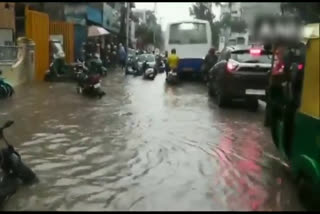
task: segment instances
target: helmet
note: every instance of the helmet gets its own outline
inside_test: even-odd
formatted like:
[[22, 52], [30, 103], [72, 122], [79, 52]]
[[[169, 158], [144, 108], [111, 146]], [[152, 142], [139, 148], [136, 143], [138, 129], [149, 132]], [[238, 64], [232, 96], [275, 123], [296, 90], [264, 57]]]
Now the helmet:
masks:
[[215, 48], [213, 46], [211, 49], [210, 47], [209, 53], [211, 54], [215, 54]]

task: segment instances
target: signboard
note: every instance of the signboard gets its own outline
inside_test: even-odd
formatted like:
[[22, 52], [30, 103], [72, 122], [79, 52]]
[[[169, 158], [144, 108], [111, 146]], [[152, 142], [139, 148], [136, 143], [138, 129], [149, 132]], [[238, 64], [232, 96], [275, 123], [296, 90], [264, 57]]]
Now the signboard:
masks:
[[0, 28], [0, 46], [9, 45], [13, 45], [13, 29], [5, 28]]
[[69, 22], [82, 25], [86, 25], [86, 24], [87, 6], [85, 5], [67, 4], [65, 4], [64, 11], [65, 18], [67, 22]]
[[87, 7], [87, 19], [92, 22], [96, 23], [100, 25], [102, 25], [102, 15], [101, 10], [91, 7]]
[[103, 15], [102, 19], [103, 19], [102, 23], [103, 27], [110, 31], [115, 33], [119, 33], [120, 31], [120, 27], [121, 23], [120, 18], [121, 20], [121, 16], [119, 11], [114, 9], [107, 4], [105, 2], [103, 5]]

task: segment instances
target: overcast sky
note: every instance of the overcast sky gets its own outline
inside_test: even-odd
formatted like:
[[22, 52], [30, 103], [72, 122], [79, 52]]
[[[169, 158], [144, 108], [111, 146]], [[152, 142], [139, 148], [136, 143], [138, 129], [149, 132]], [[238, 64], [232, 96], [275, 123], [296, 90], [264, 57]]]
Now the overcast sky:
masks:
[[[192, 18], [189, 13], [189, 8], [191, 7], [192, 3], [193, 2], [172, 2], [168, 3], [158, 2], [156, 3], [157, 7], [157, 14], [158, 22], [162, 25], [162, 29], [165, 29], [168, 22], [178, 21], [182, 19], [187, 19]], [[154, 8], [155, 3], [149, 2], [144, 2], [142, 3], [136, 2], [135, 5], [137, 9], [148, 9], [153, 10]], [[218, 18], [220, 15], [220, 9], [219, 9], [214, 6], [213, 7], [213, 12]]]

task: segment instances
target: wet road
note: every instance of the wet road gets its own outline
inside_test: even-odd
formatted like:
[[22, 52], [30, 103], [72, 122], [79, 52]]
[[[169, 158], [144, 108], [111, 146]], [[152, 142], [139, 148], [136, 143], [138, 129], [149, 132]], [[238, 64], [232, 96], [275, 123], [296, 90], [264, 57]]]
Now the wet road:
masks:
[[8, 139], [16, 145], [26, 163], [36, 172], [41, 182], [31, 187], [23, 187], [6, 203], [5, 210], [191, 210], [264, 210], [269, 211], [302, 210], [285, 163], [281, 162], [271, 140], [268, 130], [263, 127], [263, 108], [257, 113], [252, 113], [240, 108], [221, 110], [208, 97], [205, 87], [199, 84], [186, 82], [177, 87], [167, 87], [164, 80], [166, 75], [161, 74], [153, 81], [145, 81], [140, 77], [125, 76], [119, 73], [113, 73], [102, 81], [107, 94], [102, 100], [89, 99], [75, 94], [75, 85], [68, 83], [42, 83], [22, 86], [16, 89], [16, 94], [13, 98], [0, 102], [0, 120], [14, 119], [16, 124], [6, 132]]

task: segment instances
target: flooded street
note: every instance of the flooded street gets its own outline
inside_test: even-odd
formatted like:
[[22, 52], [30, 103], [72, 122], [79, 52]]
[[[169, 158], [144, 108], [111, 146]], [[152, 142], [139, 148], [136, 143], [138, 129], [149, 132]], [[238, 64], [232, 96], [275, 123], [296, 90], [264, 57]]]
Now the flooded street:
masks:
[[272, 143], [269, 131], [263, 127], [264, 110], [261, 106], [258, 113], [252, 113], [242, 108], [236, 108], [221, 110], [208, 96], [206, 87], [198, 83], [185, 82], [177, 86], [165, 86], [165, 74], [159, 74], [154, 81], [145, 81], [141, 77], [125, 76], [119, 72], [113, 72], [101, 83], [107, 93], [101, 100], [85, 98], [76, 93], [75, 84], [65, 83], [43, 83], [19, 86], [12, 98], [0, 102], [0, 116], [2, 123], [9, 118], [16, 122], [6, 133], [8, 140], [16, 146], [26, 164], [34, 170], [40, 179], [40, 183], [27, 187], [22, 187], [5, 205], [5, 210], [48, 210], [57, 211], [68, 210], [72, 211], [101, 210], [166, 210], [237, 210], [244, 211], [259, 210], [274, 211], [303, 210], [297, 197], [297, 193], [285, 163], [279, 160], [279, 154]]

